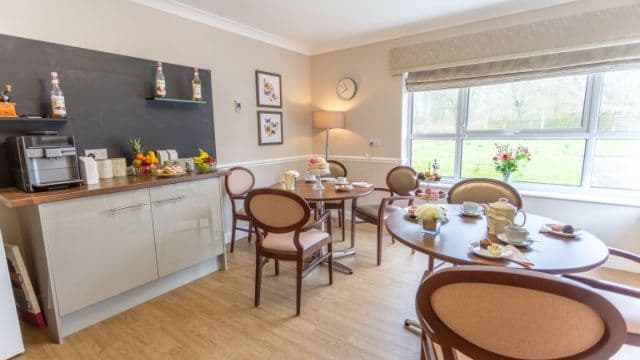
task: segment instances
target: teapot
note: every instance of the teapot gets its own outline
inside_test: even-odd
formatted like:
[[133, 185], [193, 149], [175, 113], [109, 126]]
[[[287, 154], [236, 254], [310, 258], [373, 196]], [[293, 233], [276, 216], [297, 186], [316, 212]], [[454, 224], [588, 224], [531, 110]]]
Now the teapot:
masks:
[[[489, 229], [489, 233], [494, 235], [504, 231], [504, 227], [508, 221], [508, 223], [520, 226], [524, 226], [526, 219], [526, 213], [522, 210], [509, 203], [508, 199], [504, 198], [500, 198], [497, 202], [482, 205], [487, 218], [487, 222]], [[522, 213], [523, 217], [523, 221], [522, 224], [516, 224], [514, 220], [517, 213]]]

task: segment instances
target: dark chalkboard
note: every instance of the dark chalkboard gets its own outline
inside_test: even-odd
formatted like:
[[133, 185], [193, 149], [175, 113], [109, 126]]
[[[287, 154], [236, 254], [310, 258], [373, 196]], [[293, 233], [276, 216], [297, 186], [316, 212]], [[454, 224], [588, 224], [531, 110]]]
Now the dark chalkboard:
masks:
[[[142, 136], [147, 150], [164, 149], [176, 149], [182, 158], [197, 154], [197, 148], [202, 148], [215, 155], [214, 121], [213, 117], [211, 75], [210, 70], [200, 69], [203, 101], [207, 104], [175, 103], [151, 101], [145, 98], [152, 96], [155, 77], [155, 60], [142, 59], [15, 37], [0, 35], [0, 85], [7, 83], [13, 84], [12, 101], [17, 102], [17, 114], [49, 114], [50, 71], [57, 71], [66, 101], [68, 120], [65, 125], [55, 127], [60, 134], [75, 136], [80, 155], [84, 155], [84, 148], [107, 148], [110, 157], [126, 156], [130, 159], [128, 138]], [[193, 68], [185, 66], [163, 63], [168, 98], [190, 99]], [[11, 184], [6, 155], [5, 137], [13, 135], [20, 135], [35, 130], [32, 126], [17, 130], [14, 125], [5, 127], [0, 123], [0, 187]], [[40, 130], [50, 130], [45, 126]]]

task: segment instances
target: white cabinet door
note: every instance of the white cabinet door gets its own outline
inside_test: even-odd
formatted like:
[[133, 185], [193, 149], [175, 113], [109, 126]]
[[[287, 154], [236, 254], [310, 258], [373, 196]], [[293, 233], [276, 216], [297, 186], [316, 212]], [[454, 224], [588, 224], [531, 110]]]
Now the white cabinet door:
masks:
[[150, 188], [158, 267], [159, 276], [164, 276], [214, 257], [223, 253], [223, 234], [220, 204], [220, 189], [219, 178], [201, 180]]
[[153, 229], [149, 195], [149, 188], [104, 195], [100, 195], [39, 205], [39, 209], [45, 242], [50, 259], [60, 313], [64, 315], [154, 280], [158, 278]]

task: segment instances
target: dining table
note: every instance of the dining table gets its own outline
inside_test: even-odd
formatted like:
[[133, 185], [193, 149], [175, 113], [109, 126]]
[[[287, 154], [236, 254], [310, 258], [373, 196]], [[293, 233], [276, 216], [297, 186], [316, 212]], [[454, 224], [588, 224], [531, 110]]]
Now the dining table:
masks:
[[[560, 275], [587, 271], [603, 264], [609, 256], [608, 248], [597, 236], [585, 230], [581, 230], [572, 237], [564, 237], [552, 234], [545, 230], [545, 224], [562, 224], [562, 221], [535, 214], [527, 213], [524, 228], [528, 231], [531, 242], [530, 246], [517, 248], [524, 257], [532, 263], [531, 265], [521, 265], [508, 258], [500, 259], [490, 259], [476, 255], [472, 250], [472, 245], [484, 239], [488, 239], [495, 243], [503, 243], [494, 235], [488, 233], [486, 215], [468, 216], [462, 214], [461, 204], [436, 204], [444, 210], [446, 217], [437, 236], [423, 233], [422, 224], [410, 217], [406, 208], [393, 213], [386, 219], [386, 228], [397, 241], [416, 251], [429, 256], [429, 265], [422, 278], [429, 275], [434, 269], [434, 260], [455, 265], [484, 265], [509, 267]], [[416, 322], [406, 319], [405, 326], [420, 327]]]
[[[348, 200], [368, 195], [373, 192], [373, 186], [352, 186], [352, 189], [348, 191], [342, 190], [337, 187], [334, 181], [328, 180], [323, 181], [324, 189], [315, 189], [314, 186], [315, 183], [302, 180], [297, 180], [292, 191], [304, 199], [308, 202], [312, 202], [316, 204], [316, 210], [319, 215], [325, 212], [325, 202]], [[334, 269], [347, 274], [353, 274], [353, 269], [349, 266], [338, 261], [337, 259], [349, 256], [353, 256], [357, 253], [354, 248], [347, 248], [343, 250], [333, 250], [333, 265]], [[279, 182], [271, 186], [272, 188], [283, 189], [285, 188], [284, 182]], [[321, 230], [325, 231], [323, 222]]]

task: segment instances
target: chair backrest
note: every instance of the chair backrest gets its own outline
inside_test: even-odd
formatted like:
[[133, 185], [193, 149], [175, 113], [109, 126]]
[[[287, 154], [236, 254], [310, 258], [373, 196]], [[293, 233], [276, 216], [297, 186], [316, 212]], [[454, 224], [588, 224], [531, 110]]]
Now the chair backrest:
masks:
[[416, 171], [412, 168], [408, 166], [397, 166], [389, 171], [386, 178], [387, 187], [395, 194], [402, 195], [410, 195], [419, 188], [419, 180]]
[[311, 210], [307, 202], [297, 194], [279, 189], [262, 188], [250, 191], [247, 195], [245, 202], [245, 211], [251, 219], [252, 223], [262, 229], [272, 233], [284, 233], [293, 231], [302, 227], [308, 222], [311, 214]]
[[249, 169], [242, 167], [233, 167], [228, 169], [229, 173], [225, 178], [225, 189], [227, 193], [231, 196], [241, 196], [249, 192], [253, 187], [255, 183], [255, 178], [253, 174]]
[[608, 300], [585, 287], [550, 275], [523, 270], [484, 266], [466, 266], [442, 270], [426, 278], [420, 285], [416, 299], [416, 307], [420, 321], [428, 336], [441, 346], [443, 353], [455, 349], [474, 359], [606, 359], [618, 351], [626, 337], [626, 325], [620, 313]]
[[466, 201], [472, 201], [480, 203], [488, 203], [495, 202], [502, 198], [508, 199], [510, 203], [520, 209], [523, 205], [523, 201], [521, 196], [517, 190], [512, 186], [504, 182], [498, 180], [485, 178], [474, 178], [461, 181], [452, 186], [448, 193], [447, 202], [457, 204]]
[[345, 166], [345, 165], [338, 161], [334, 160], [327, 160], [328, 165], [329, 163], [330, 176], [333, 177], [346, 177], [347, 175], [347, 170]]

